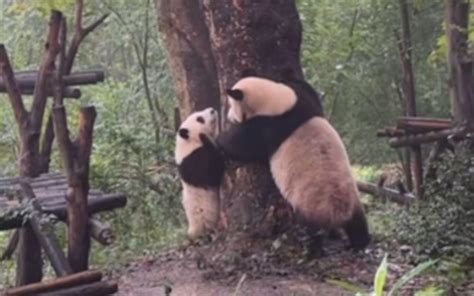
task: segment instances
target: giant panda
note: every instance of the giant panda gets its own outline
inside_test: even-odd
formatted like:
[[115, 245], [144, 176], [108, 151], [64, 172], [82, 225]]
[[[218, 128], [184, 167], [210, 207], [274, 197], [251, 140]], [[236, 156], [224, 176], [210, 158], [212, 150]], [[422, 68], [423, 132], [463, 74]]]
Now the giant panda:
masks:
[[359, 194], [345, 147], [339, 135], [324, 117], [321, 104], [316, 92], [306, 81], [288, 77], [279, 82], [260, 77], [250, 76], [242, 78], [227, 92], [229, 105], [228, 120], [237, 124], [218, 136], [217, 144], [227, 157], [240, 161], [269, 161], [271, 174], [280, 192], [293, 208], [298, 220], [314, 234], [312, 246], [316, 251], [321, 250], [321, 238], [319, 234], [321, 230], [331, 232], [340, 228], [344, 229], [349, 239], [351, 247], [356, 250], [364, 249], [371, 240], [363, 207], [359, 199]]
[[225, 170], [224, 159], [213, 142], [215, 140], [217, 123], [217, 112], [212, 108], [208, 108], [201, 111], [192, 113], [180, 126], [176, 136], [175, 158], [182, 184], [182, 202], [188, 222], [188, 238], [193, 241], [202, 236], [216, 229], [220, 216], [219, 187]]

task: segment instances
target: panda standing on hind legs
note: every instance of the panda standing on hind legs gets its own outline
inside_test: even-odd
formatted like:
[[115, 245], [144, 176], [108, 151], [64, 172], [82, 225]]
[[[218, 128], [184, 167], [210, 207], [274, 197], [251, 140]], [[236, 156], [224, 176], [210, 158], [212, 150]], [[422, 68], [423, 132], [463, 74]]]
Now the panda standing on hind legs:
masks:
[[294, 77], [286, 70], [280, 82], [258, 77], [247, 70], [241, 79], [231, 89], [227, 90], [229, 105], [228, 119], [236, 124], [218, 136], [217, 143], [225, 156], [238, 161], [269, 161], [272, 176], [281, 194], [292, 207], [298, 222], [307, 228], [311, 239], [309, 246], [311, 254], [322, 253], [321, 231], [331, 232], [342, 228], [348, 236], [351, 248], [358, 250], [364, 249], [370, 243], [370, 236], [364, 211], [345, 147], [339, 135], [324, 117], [320, 100], [317, 93], [306, 81]]
[[215, 140], [218, 114], [213, 108], [208, 108], [201, 111], [191, 113], [181, 125], [176, 136], [175, 158], [182, 184], [182, 202], [188, 223], [188, 237], [191, 241], [195, 241], [199, 238], [210, 233], [217, 228], [221, 216], [220, 211], [219, 189], [224, 172], [225, 167], [224, 160], [213, 141]]

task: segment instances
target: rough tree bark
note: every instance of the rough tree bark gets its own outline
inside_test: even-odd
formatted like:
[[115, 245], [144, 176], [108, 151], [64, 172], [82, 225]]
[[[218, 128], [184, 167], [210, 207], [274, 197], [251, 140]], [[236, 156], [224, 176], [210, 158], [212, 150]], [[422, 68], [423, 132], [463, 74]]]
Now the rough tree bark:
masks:
[[450, 77], [449, 82], [452, 112], [455, 122], [459, 124], [466, 124], [469, 128], [474, 129], [474, 104], [473, 65], [473, 57], [469, 48], [468, 33], [470, 5], [470, 1], [462, 0], [446, 0], [445, 23], [446, 21], [446, 33], [448, 37], [448, 59], [449, 73]]
[[198, 1], [176, 0], [156, 0], [156, 5], [159, 24], [159, 28], [164, 39], [175, 83], [175, 86], [179, 102], [180, 118], [185, 119], [191, 112], [209, 107], [219, 108], [219, 90], [215, 65], [211, 50], [208, 30], [203, 18], [203, 14]]
[[[231, 87], [240, 77], [243, 70], [249, 68], [255, 69], [259, 75], [273, 79], [279, 79], [284, 68], [291, 68], [299, 77], [303, 76], [300, 64], [300, 47], [302, 35], [302, 27], [296, 7], [295, 1], [282, 0], [272, 1], [268, 0], [258, 1], [245, 0], [237, 1], [227, 0], [217, 1], [203, 0], [205, 17], [210, 33], [211, 45], [216, 63], [221, 91]], [[262, 221], [263, 217], [272, 218], [273, 211], [268, 209], [278, 209], [281, 197], [273, 182], [267, 166], [254, 164], [250, 165], [233, 164], [227, 171], [222, 190], [221, 203], [228, 220], [229, 232], [244, 230], [257, 230], [261, 234], [267, 234], [272, 231], [276, 221], [269, 219]], [[223, 115], [227, 113], [227, 97], [222, 93], [221, 110]]]

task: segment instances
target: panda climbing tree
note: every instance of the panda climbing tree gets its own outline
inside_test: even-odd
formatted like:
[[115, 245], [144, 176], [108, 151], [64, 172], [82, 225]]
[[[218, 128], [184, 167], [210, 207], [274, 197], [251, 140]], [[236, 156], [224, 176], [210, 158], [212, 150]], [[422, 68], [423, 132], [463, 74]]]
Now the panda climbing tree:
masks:
[[[220, 128], [225, 130], [228, 126], [226, 115], [229, 108], [225, 91], [241, 78], [242, 72], [249, 68], [255, 69], [261, 76], [278, 81], [283, 71], [289, 68], [296, 79], [303, 79], [300, 61], [300, 49], [302, 37], [302, 26], [294, 0], [260, 1], [236, 0], [207, 1], [165, 0], [157, 0], [157, 10], [159, 14], [160, 29], [164, 37], [177, 91], [181, 119], [187, 118], [191, 113], [209, 107], [220, 109]], [[246, 232], [254, 237], [264, 237], [285, 229], [293, 223], [291, 209], [281, 195], [272, 178], [268, 163], [262, 162], [243, 163], [229, 162], [221, 189], [221, 207], [226, 217], [227, 234]]]

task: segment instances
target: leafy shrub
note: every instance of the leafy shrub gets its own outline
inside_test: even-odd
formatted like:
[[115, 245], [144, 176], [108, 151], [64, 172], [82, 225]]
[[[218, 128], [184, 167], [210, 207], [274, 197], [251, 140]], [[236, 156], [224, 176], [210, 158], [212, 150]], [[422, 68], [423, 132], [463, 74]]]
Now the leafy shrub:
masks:
[[456, 153], [446, 152], [435, 165], [437, 174], [435, 179], [427, 181], [425, 188], [425, 195], [426, 199], [405, 214], [398, 231], [402, 241], [413, 244], [418, 253], [433, 256], [445, 255], [465, 258], [474, 258], [474, 142], [466, 142], [456, 147]]

